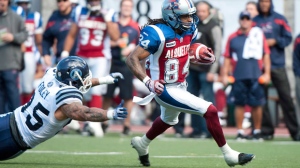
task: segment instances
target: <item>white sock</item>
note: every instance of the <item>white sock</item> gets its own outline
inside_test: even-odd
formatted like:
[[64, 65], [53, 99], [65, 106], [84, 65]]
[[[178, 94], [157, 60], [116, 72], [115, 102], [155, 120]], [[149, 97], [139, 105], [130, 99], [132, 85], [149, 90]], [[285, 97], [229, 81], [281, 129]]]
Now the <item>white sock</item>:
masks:
[[227, 152], [228, 154], [231, 150], [232, 152], [232, 150], [228, 144], [226, 143], [224, 146], [220, 147], [221, 150], [224, 156]]
[[149, 145], [151, 141], [152, 140], [148, 139], [146, 135], [144, 135], [141, 140], [142, 140], [143, 145], [148, 146], [149, 146]]

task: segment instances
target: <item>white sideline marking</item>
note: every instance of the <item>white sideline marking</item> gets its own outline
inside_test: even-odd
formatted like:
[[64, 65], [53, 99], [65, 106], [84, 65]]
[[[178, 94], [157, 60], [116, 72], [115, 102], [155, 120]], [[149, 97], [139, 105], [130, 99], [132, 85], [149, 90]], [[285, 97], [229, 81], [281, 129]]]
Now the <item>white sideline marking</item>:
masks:
[[209, 155], [207, 156], [151, 156], [154, 158], [176, 158], [174, 159], [179, 158], [223, 158], [223, 156], [221, 155]]
[[59, 151], [33, 151], [29, 150], [24, 153], [27, 153], [42, 154], [55, 154], [70, 155], [121, 155], [124, 153], [122, 152], [75, 152]]

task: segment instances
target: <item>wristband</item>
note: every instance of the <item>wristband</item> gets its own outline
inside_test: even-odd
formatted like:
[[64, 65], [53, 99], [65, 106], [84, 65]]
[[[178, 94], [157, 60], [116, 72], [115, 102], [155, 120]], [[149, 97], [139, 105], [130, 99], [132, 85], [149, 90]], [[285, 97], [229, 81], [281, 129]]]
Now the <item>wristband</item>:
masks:
[[147, 81], [150, 80], [151, 80], [149, 76], [147, 76], [143, 79], [143, 83], [146, 84]]
[[114, 119], [113, 114], [114, 116], [114, 110], [108, 110], [107, 113], [107, 117], [109, 120], [113, 120]]

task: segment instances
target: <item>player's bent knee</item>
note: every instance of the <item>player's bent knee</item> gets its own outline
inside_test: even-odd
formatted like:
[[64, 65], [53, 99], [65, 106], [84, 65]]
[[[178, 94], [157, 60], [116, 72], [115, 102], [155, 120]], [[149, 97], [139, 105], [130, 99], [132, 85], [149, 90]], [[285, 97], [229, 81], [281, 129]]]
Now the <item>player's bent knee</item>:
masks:
[[218, 113], [218, 112], [216, 107], [212, 104], [207, 108], [206, 114], [205, 112], [204, 116], [205, 118], [209, 118], [214, 116], [219, 114]]

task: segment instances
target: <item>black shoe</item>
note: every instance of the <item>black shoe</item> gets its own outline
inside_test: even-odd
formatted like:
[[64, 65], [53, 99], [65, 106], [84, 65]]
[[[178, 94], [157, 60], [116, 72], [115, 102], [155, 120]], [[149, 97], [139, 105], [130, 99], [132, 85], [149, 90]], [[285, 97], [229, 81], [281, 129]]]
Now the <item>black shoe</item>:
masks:
[[150, 166], [149, 158], [149, 154], [141, 156], [139, 156], [140, 163], [144, 166], [146, 167]]
[[126, 136], [130, 135], [130, 128], [128, 126], [124, 126], [122, 134], [124, 135], [128, 135]]
[[238, 141], [244, 141], [248, 138], [246, 136], [240, 133], [239, 132], [235, 139]]
[[274, 136], [275, 135], [269, 134], [262, 134], [262, 138], [265, 140], [273, 140]]
[[257, 134], [253, 134], [252, 139], [252, 140], [263, 141], [264, 140], [261, 133], [255, 133]]
[[101, 128], [102, 126], [103, 133], [106, 133], [109, 126], [107, 126], [109, 125], [105, 123], [101, 123]]
[[238, 157], [239, 163], [239, 165], [244, 165], [252, 161], [255, 157], [256, 156], [252, 154], [240, 153]]

